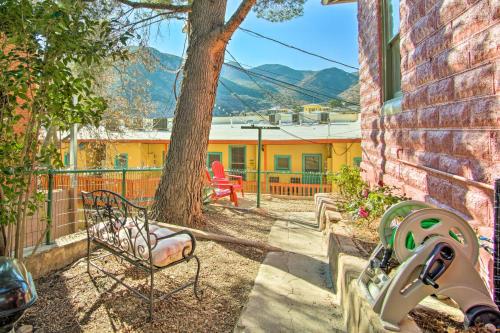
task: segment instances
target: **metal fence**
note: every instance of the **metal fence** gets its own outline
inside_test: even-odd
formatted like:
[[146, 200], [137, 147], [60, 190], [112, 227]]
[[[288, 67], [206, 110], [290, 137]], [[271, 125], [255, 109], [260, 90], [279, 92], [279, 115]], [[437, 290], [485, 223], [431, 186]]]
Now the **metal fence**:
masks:
[[[135, 203], [147, 207], [153, 203], [155, 192], [160, 180], [162, 168], [149, 168], [147, 169], [110, 169], [88, 170], [49, 170], [38, 174], [37, 186], [39, 190], [45, 192], [47, 201], [27, 222], [26, 235], [26, 246], [34, 246], [41, 237], [45, 237], [45, 241], [48, 245], [56, 238], [73, 233], [84, 228], [84, 219], [82, 211], [81, 191], [90, 191], [100, 189], [106, 189], [120, 194]], [[327, 180], [327, 173], [303, 173], [268, 171], [261, 171], [261, 189], [262, 193], [281, 196], [304, 197], [312, 196], [316, 193], [331, 191], [331, 185]], [[254, 194], [257, 190], [256, 170], [229, 170], [227, 174], [239, 175], [243, 177], [244, 192]]]

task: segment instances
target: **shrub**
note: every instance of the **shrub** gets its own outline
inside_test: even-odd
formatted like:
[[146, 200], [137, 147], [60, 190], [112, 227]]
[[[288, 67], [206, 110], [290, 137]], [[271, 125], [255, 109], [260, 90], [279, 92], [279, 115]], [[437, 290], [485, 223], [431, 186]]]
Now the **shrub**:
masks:
[[351, 167], [347, 165], [343, 165], [340, 170], [340, 171], [328, 177], [330, 182], [331, 180], [338, 188], [341, 195], [348, 201], [353, 200], [360, 199], [362, 195], [363, 191], [368, 190], [368, 185], [363, 181], [361, 177], [360, 170], [358, 167]]
[[361, 179], [360, 168], [343, 165], [340, 171], [330, 176], [329, 180], [338, 186], [340, 194], [347, 202], [340, 207], [352, 215], [355, 219], [371, 221], [381, 216], [389, 206], [407, 199], [403, 196], [396, 195], [398, 188], [379, 184], [371, 188]]
[[377, 185], [372, 189], [367, 192], [363, 199], [358, 202], [356, 202], [357, 206], [354, 206], [350, 211], [356, 216], [361, 219], [369, 220], [370, 221], [382, 216], [389, 206], [407, 199], [403, 196], [396, 195], [397, 187], [381, 186]]

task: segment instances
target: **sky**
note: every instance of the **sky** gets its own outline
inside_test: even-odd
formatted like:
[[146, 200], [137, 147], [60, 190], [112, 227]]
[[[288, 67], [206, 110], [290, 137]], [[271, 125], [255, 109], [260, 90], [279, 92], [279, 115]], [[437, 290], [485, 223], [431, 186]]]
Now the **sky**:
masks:
[[[321, 0], [307, 0], [304, 9], [304, 15], [289, 21], [280, 23], [273, 23], [256, 17], [252, 11], [240, 26], [306, 50], [353, 66], [358, 67], [357, 34], [357, 2], [352, 3], [326, 6], [321, 5]], [[233, 36], [227, 48], [242, 65], [256, 66], [264, 64], [282, 64], [295, 69], [306, 70], [318, 70], [331, 67], [338, 67], [348, 71], [352, 70], [312, 56], [290, 49], [270, 41], [254, 37], [238, 29]], [[149, 45], [165, 53], [181, 55], [185, 38], [182, 32], [183, 22], [174, 20], [161, 24], [157, 33], [152, 34], [149, 41]], [[236, 9], [241, 0], [228, 0], [228, 15]], [[233, 60], [227, 56], [225, 60]]]

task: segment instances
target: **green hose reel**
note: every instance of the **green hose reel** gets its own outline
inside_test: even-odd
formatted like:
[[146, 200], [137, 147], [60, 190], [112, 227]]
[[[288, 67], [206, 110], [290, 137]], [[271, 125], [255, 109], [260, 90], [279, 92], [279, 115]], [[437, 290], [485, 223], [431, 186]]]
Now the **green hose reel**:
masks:
[[379, 229], [379, 235], [384, 248], [393, 250], [393, 255], [400, 263], [411, 255], [415, 249], [431, 237], [438, 236], [449, 238], [460, 244], [460, 247], [466, 252], [468, 257], [475, 263], [479, 252], [479, 247], [476, 235], [468, 223], [457, 215], [443, 209], [435, 208], [424, 202], [410, 200], [398, 203], [392, 206], [386, 211], [382, 217]]
[[[434, 218], [429, 218], [431, 219], [426, 219], [420, 222], [423, 229], [428, 229], [441, 222], [439, 220]], [[406, 248], [412, 250], [416, 247], [413, 235], [412, 233], [407, 234], [405, 245], [406, 243]], [[397, 226], [392, 229], [392, 236], [389, 242], [389, 245], [392, 249], [394, 242], [394, 238], [397, 230]], [[449, 231], [449, 235], [455, 240], [460, 242], [459, 238], [458, 237], [453, 231]]]
[[403, 201], [393, 205], [388, 209], [386, 211], [383, 215], [378, 229], [379, 233], [380, 240], [384, 248], [392, 248], [394, 240], [394, 235], [397, 229], [398, 224], [396, 224], [397, 221], [401, 222], [404, 218], [414, 211], [426, 208], [434, 207], [429, 204], [424, 202], [413, 200], [409, 200], [407, 201]]

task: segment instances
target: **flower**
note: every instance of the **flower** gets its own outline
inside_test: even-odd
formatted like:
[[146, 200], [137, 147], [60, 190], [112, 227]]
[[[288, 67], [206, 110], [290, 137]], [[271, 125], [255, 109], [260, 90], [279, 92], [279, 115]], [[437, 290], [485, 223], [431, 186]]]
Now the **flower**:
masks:
[[369, 212], [363, 207], [359, 207], [358, 211], [358, 215], [363, 218], [367, 218], [369, 216]]
[[362, 195], [365, 199], [366, 198], [367, 198], [369, 194], [369, 190], [365, 188], [364, 190], [363, 188]]

